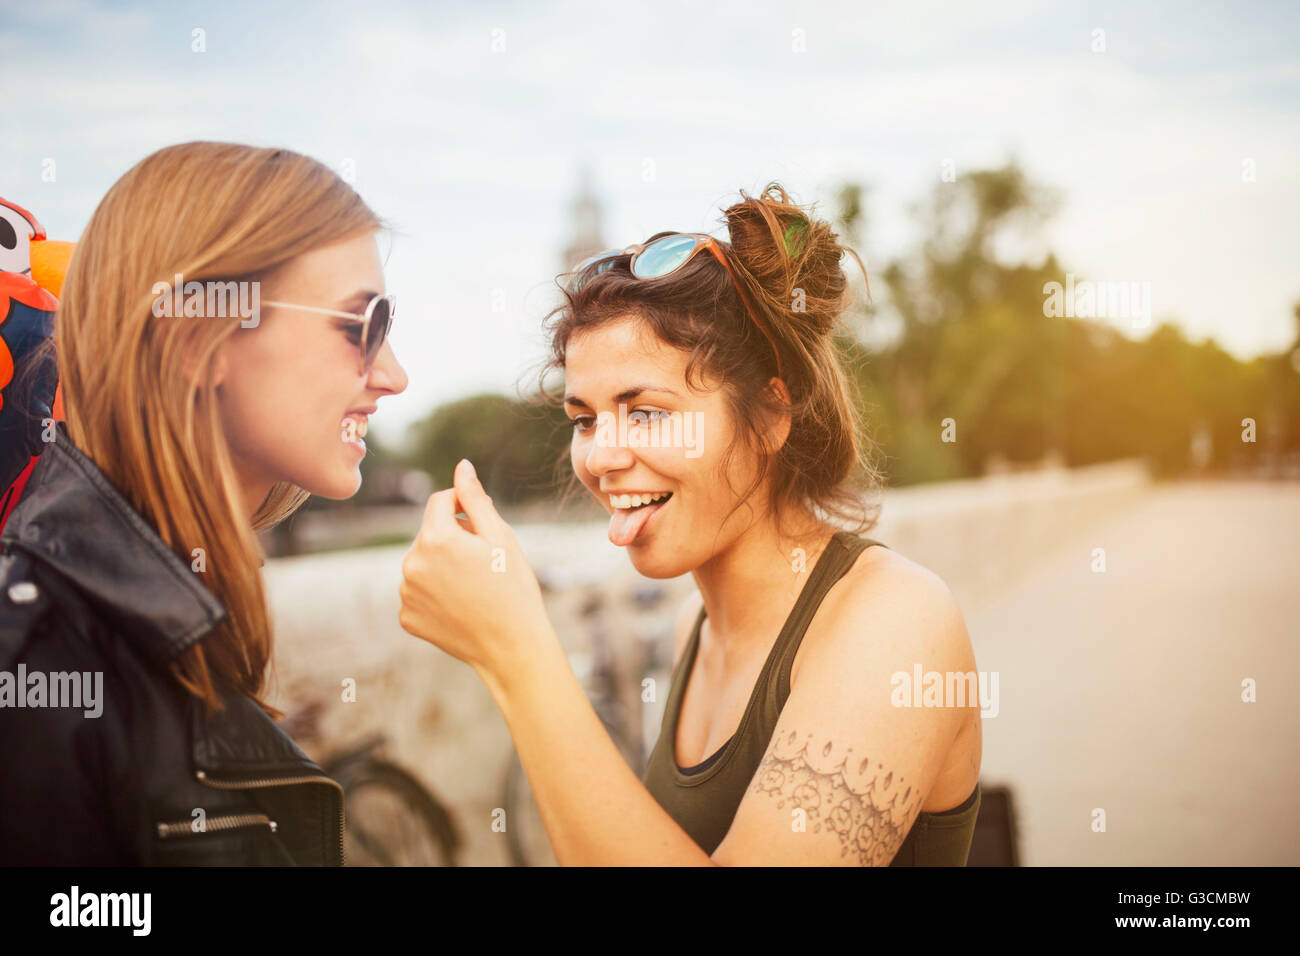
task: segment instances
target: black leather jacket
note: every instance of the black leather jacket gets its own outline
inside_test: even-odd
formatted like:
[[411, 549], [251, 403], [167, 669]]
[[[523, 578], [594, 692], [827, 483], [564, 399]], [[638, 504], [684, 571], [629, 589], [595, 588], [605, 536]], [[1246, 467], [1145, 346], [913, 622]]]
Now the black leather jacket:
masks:
[[[343, 791], [246, 695], [228, 695], [225, 709], [212, 715], [167, 672], [166, 664], [209, 632], [226, 614], [224, 607], [86, 456], [74, 447], [60, 422], [55, 441], [45, 448], [0, 538], [0, 864], [280, 864], [339, 865], [343, 862]], [[102, 690], [95, 694], [95, 673], [102, 674]], [[74, 674], [91, 675], [81, 683], [67, 678]], [[44, 707], [36, 694], [44, 683]], [[77, 682], [85, 695], [72, 696]]]

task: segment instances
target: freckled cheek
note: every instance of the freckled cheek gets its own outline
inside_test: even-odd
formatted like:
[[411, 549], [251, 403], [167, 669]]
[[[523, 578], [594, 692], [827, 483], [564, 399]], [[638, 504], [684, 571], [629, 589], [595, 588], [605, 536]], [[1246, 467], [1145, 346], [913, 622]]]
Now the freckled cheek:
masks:
[[699, 434], [699, 441], [695, 448], [678, 450], [674, 461], [665, 465], [664, 474], [670, 477], [682, 488], [688, 492], [686, 505], [703, 516], [714, 514], [725, 504], [727, 497], [725, 478], [721, 470], [722, 450], [715, 447], [708, 433]]

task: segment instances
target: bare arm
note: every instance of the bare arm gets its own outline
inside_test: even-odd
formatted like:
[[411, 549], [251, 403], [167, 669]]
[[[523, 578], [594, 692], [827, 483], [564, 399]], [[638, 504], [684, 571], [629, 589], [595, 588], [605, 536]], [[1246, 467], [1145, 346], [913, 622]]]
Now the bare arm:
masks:
[[532, 659], [516, 668], [508, 682], [502, 682], [485, 672], [481, 674], [505, 718], [531, 787], [558, 862], [562, 865], [599, 866], [643, 865], [708, 866], [714, 862], [659, 804], [626, 763], [590, 705], [557, 640]]
[[766, 752], [735, 815], [731, 828], [712, 858], [722, 865], [888, 865], [901, 847], [939, 773], [965, 714], [959, 707], [897, 707], [890, 676], [901, 671], [911, 676], [915, 662], [925, 671], [963, 672], [973, 665], [965, 626], [951, 596], [937, 579], [900, 571], [880, 581], [887, 586], [847, 603], [837, 627], [814, 655], [807, 658]]
[[[937, 776], [964, 714], [956, 707], [894, 707], [891, 702], [890, 674], [911, 671], [916, 660], [928, 671], [966, 670], [970, 643], [959, 611], [944, 587], [898, 574], [881, 581], [889, 596], [879, 591], [848, 604], [841, 623], [815, 656], [807, 658], [767, 751], [738, 809], [732, 827], [710, 859], [667, 813], [622, 760], [559, 651], [535, 659], [506, 686], [484, 676], [510, 727], [560, 864], [572, 865], [887, 865], [900, 848]], [[871, 614], [862, 613], [869, 598]]]

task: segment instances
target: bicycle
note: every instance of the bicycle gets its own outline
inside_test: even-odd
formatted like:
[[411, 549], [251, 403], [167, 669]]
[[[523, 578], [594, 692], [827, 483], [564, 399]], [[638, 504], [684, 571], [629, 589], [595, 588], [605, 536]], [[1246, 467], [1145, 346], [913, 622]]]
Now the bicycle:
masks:
[[[450, 812], [413, 774], [382, 756], [386, 736], [377, 732], [320, 761], [323, 771], [343, 787], [345, 806], [344, 865], [349, 866], [454, 866], [463, 841]], [[320, 740], [318, 718], [325, 704], [315, 700], [283, 720], [282, 728], [297, 741]]]

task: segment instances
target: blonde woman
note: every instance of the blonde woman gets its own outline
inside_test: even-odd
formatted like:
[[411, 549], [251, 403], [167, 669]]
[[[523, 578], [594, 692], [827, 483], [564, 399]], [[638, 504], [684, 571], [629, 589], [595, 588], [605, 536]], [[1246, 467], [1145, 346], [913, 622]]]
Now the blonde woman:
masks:
[[965, 865], [979, 805], [980, 719], [976, 697], [924, 707], [897, 706], [895, 673], [976, 673], [970, 639], [955, 599], [938, 576], [863, 534], [875, 521], [862, 496], [878, 483], [831, 334], [845, 303], [844, 248], [827, 224], [808, 216], [776, 185], [725, 210], [730, 241], [670, 232], [596, 258], [577, 269], [551, 327], [552, 365], [564, 373], [564, 406], [574, 428], [570, 457], [576, 478], [610, 514], [609, 536], [649, 578], [693, 575], [698, 591], [680, 611], [674, 672], [661, 733], [643, 780], [633, 774], [587, 701], [546, 616], [536, 579], [467, 461], [458, 465], [453, 488], [433, 495], [404, 566], [402, 624], [409, 631], [472, 665], [486, 683], [507, 721], [558, 861], [578, 865]]
[[127, 172], [101, 201], [72, 256], [54, 333], [65, 409], [0, 540], [0, 672], [23, 676], [23, 703], [0, 708], [0, 863], [14, 864], [342, 863], [342, 791], [280, 730], [262, 697], [272, 644], [255, 532], [288, 516], [312, 494], [345, 499], [359, 488], [366, 424], [380, 398], [403, 391], [408, 379], [385, 341], [392, 314], [375, 237], [382, 224], [351, 187], [319, 162], [289, 151], [200, 141], [162, 149]]

